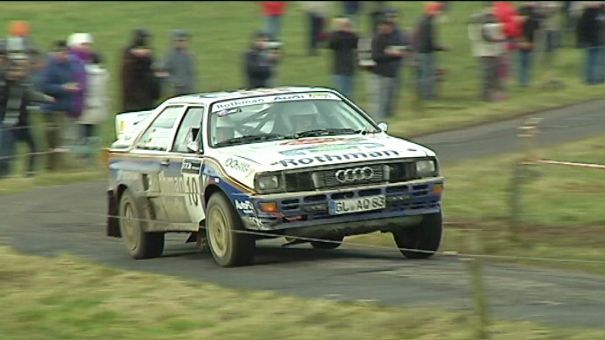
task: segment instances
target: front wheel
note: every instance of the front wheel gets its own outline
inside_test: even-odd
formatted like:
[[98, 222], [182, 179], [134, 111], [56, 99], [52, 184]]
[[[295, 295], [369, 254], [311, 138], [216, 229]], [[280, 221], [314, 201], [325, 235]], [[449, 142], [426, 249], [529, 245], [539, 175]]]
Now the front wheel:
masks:
[[393, 232], [395, 242], [403, 255], [408, 258], [415, 259], [423, 259], [431, 257], [439, 248], [441, 244], [443, 228], [441, 213], [425, 215], [421, 223], [414, 226], [401, 229]]
[[250, 264], [253, 261], [255, 249], [255, 239], [253, 235], [243, 233], [244, 229], [242, 222], [231, 204], [223, 194], [218, 193], [211, 196], [208, 202], [206, 214], [207, 215], [206, 232], [210, 250], [216, 263], [224, 267], [230, 267]]
[[121, 234], [130, 255], [136, 259], [141, 259], [158, 257], [162, 254], [164, 246], [164, 233], [160, 232], [145, 232], [144, 227], [148, 220], [136, 204], [134, 197], [127, 188], [123, 193], [120, 199], [119, 210], [120, 221], [119, 222]]

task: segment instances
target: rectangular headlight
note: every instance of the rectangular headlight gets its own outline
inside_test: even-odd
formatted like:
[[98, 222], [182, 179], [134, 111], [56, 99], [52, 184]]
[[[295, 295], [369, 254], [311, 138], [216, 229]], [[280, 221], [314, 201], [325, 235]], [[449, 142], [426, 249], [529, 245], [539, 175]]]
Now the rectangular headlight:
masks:
[[260, 192], [274, 192], [281, 188], [281, 179], [279, 175], [270, 174], [268, 175], [262, 175], [258, 176], [256, 180], [257, 188]]
[[434, 176], [436, 171], [435, 161], [431, 160], [421, 160], [416, 162], [416, 171], [418, 176], [423, 177]]

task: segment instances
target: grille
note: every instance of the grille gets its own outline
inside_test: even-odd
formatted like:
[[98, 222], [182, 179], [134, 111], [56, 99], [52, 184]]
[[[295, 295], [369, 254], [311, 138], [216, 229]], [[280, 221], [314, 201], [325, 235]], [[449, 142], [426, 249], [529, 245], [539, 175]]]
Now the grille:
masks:
[[[344, 168], [326, 170], [313, 172], [316, 188], [330, 188], [355, 185], [376, 183], [385, 182], [385, 170], [383, 165], [368, 165], [366, 166], [351, 166]], [[366, 167], [372, 169], [372, 174], [371, 178], [353, 179], [343, 183], [337, 180], [337, 172], [342, 170], [366, 168]]]
[[[286, 192], [309, 191], [320, 189], [324, 189], [346, 187], [379, 183], [392, 183], [410, 181], [421, 177], [417, 177], [415, 161], [403, 161], [381, 164], [374, 164], [350, 165], [333, 169], [288, 173], [284, 174]], [[368, 179], [357, 179], [343, 183], [339, 182], [336, 177], [336, 173], [340, 170], [363, 168], [370, 167], [373, 172], [373, 176]]]
[[311, 177], [310, 173], [285, 173], [285, 179], [286, 191], [290, 192], [303, 191], [307, 191], [314, 190], [315, 188], [313, 181]]

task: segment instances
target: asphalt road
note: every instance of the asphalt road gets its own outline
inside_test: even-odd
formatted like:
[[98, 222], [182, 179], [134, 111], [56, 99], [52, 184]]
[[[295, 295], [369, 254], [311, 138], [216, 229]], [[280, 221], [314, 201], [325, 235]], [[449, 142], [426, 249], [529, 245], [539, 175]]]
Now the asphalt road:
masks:
[[[160, 273], [237, 288], [270, 290], [293, 295], [341, 300], [368, 300], [390, 305], [431, 307], [450, 310], [472, 310], [472, 293], [467, 261], [454, 257], [438, 256], [426, 261], [405, 260], [397, 251], [364, 249], [347, 246], [334, 251], [315, 251], [307, 245], [299, 245], [293, 248], [283, 248], [275, 241], [261, 241], [255, 266], [225, 269], [215, 266], [210, 255], [198, 253], [193, 245], [184, 243], [185, 235], [177, 234], [169, 236], [164, 256], [157, 259], [136, 261], [129, 258], [120, 240], [104, 237], [105, 181], [42, 188], [0, 198], [0, 241], [24, 252], [43, 256], [70, 253], [104, 264], [126, 269]], [[605, 328], [605, 278], [568, 272], [490, 263], [484, 268], [491, 312], [497, 317], [513, 320], [527, 320], [555, 324]], [[473, 128], [421, 137], [415, 140], [435, 149], [444, 163], [512, 151], [517, 148], [516, 129], [521, 120], [517, 119]], [[603, 132], [605, 125], [605, 100], [538, 115], [545, 118], [539, 146], [564, 142]]]

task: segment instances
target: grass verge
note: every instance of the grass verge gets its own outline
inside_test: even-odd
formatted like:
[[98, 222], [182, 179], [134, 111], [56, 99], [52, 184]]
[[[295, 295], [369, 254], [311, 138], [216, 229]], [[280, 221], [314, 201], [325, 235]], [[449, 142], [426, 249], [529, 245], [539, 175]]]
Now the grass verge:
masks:
[[[510, 193], [513, 165], [522, 155], [517, 153], [503, 156], [473, 160], [450, 166], [444, 166], [443, 172], [446, 179], [446, 191], [444, 197], [445, 220], [458, 222], [446, 229], [444, 249], [468, 253], [479, 253], [497, 255], [599, 261], [605, 260], [605, 250], [600, 245], [605, 244], [605, 217], [603, 205], [605, 170], [581, 169], [550, 165], [531, 165], [537, 175], [521, 186], [521, 202], [520, 225], [511, 226]], [[577, 162], [605, 164], [605, 135], [541, 150], [537, 153], [541, 158]], [[578, 269], [605, 275], [605, 266], [601, 264], [540, 261], [521, 261], [530, 264]], [[394, 246], [390, 235], [373, 234], [356, 238], [356, 242]], [[471, 233], [476, 233], [481, 240], [480, 250], [470, 246]], [[513, 229], [518, 240], [511, 238]]]
[[[162, 59], [169, 44], [171, 29], [180, 28], [190, 31], [193, 38], [192, 48], [199, 66], [199, 91], [210, 91], [241, 88], [245, 85], [242, 70], [242, 55], [249, 45], [252, 33], [263, 27], [260, 7], [254, 2], [129, 2], [12, 2], [4, 4], [0, 17], [4, 21], [26, 19], [32, 24], [34, 41], [43, 49], [47, 51], [53, 41], [63, 38], [76, 31], [90, 32], [95, 38], [94, 48], [104, 55], [111, 78], [111, 112], [120, 112], [119, 80], [121, 51], [131, 39], [132, 29], [145, 26], [153, 35], [152, 40], [156, 58]], [[485, 103], [478, 100], [481, 81], [481, 65], [471, 54], [467, 25], [470, 16], [483, 8], [483, 2], [452, 2], [445, 21], [439, 24], [438, 35], [439, 42], [450, 47], [451, 51], [438, 54], [438, 67], [447, 70], [446, 80], [438, 85], [440, 100], [420, 105], [414, 98], [415, 70], [408, 66], [403, 69], [402, 86], [398, 113], [389, 120], [392, 132], [397, 135], [406, 136], [506, 117], [517, 113], [544, 109], [601, 97], [605, 85], [588, 86], [581, 83], [584, 55], [582, 49], [566, 48], [558, 49], [551, 65], [546, 63], [542, 55], [535, 54], [531, 87], [519, 88], [514, 80], [516, 56], [511, 59], [511, 78], [508, 83], [509, 100], [497, 103]], [[331, 53], [324, 49], [318, 57], [307, 56], [307, 33], [308, 19], [298, 3], [292, 1], [283, 20], [282, 39], [285, 45], [283, 61], [279, 69], [278, 84], [331, 86]], [[389, 2], [389, 6], [399, 9], [401, 16], [400, 25], [411, 33], [425, 5], [420, 2]], [[367, 73], [359, 70], [355, 86], [355, 100], [368, 110]], [[368, 36], [370, 29], [369, 13], [374, 7], [374, 3], [365, 3], [362, 14], [360, 30], [363, 36]], [[102, 133], [106, 144], [114, 138], [112, 119], [108, 118]], [[330, 13], [333, 17], [342, 14], [341, 3], [333, 2]], [[554, 79], [559, 80], [564, 87], [556, 90], [544, 86]], [[156, 13], [165, 13], [160, 19]]]
[[[18, 254], [5, 247], [0, 247], [0, 303], [3, 308], [3, 316], [0, 320], [0, 334], [9, 339], [85, 339], [89, 338], [152, 339], [231, 339], [235, 338], [258, 339], [276, 338], [305, 339], [331, 338], [384, 339], [420, 338], [425, 339], [473, 339], [474, 318], [467, 313], [450, 313], [434, 310], [410, 308], [389, 308], [366, 303], [341, 303], [316, 299], [310, 300], [281, 296], [267, 292], [250, 292], [227, 289], [208, 284], [193, 283], [165, 276], [118, 270], [95, 265], [67, 256], [49, 259]], [[550, 327], [527, 322], [498, 322], [493, 323], [489, 329], [494, 339], [530, 338], [535, 339], [563, 338], [568, 339], [602, 338], [605, 332], [597, 330]]]

